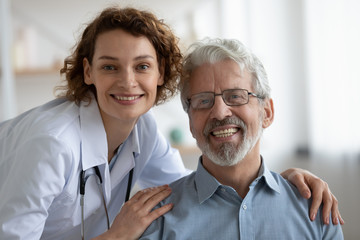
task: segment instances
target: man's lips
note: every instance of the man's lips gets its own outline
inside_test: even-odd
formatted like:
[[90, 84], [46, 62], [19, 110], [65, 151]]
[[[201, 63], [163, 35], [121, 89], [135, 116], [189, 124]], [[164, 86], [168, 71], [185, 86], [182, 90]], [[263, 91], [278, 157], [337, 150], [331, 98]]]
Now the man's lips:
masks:
[[232, 128], [227, 128], [225, 129], [212, 131], [211, 134], [213, 136], [221, 138], [229, 137], [235, 134], [239, 131], [239, 128], [231, 127]]

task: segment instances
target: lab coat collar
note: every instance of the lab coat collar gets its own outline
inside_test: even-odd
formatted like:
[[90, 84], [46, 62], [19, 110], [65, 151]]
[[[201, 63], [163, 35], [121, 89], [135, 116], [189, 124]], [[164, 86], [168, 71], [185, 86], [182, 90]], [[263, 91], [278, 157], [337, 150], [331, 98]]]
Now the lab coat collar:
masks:
[[107, 157], [108, 151], [106, 134], [105, 130], [98, 106], [96, 99], [93, 97], [90, 104], [86, 102], [80, 102], [80, 119], [81, 149], [82, 147], [81, 154], [82, 168], [84, 170], [107, 163]]
[[138, 122], [134, 127], [134, 128], [131, 133], [129, 137], [129, 141], [131, 141], [132, 150], [134, 154], [135, 157], [139, 155], [140, 153], [140, 146], [139, 139], [138, 126]]

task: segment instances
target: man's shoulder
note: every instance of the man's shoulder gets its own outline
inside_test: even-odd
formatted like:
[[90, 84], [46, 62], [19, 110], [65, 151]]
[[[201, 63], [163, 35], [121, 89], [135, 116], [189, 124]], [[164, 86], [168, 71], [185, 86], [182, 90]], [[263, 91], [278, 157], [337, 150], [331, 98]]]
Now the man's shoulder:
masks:
[[[299, 199], [302, 199], [300, 192], [298, 190], [295, 185], [294, 186], [291, 182], [284, 178], [278, 173], [271, 171], [270, 171], [275, 181], [278, 185], [280, 189], [280, 195], [291, 195]], [[306, 200], [305, 198], [304, 200]]]
[[192, 185], [194, 182], [195, 180], [196, 170], [188, 175], [181, 178], [171, 183], [170, 186], [171, 187], [175, 189], [180, 190], [185, 186]]
[[188, 198], [196, 192], [195, 181], [196, 172], [193, 172], [188, 175], [181, 178], [173, 182], [169, 185], [172, 190], [171, 194], [168, 198], [164, 200], [164, 204], [169, 203], [180, 202], [182, 198]]

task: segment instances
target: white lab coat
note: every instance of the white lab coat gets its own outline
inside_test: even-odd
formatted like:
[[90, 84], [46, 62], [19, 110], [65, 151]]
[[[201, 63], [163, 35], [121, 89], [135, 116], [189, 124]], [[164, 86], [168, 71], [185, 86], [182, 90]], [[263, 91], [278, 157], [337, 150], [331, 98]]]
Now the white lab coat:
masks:
[[[81, 214], [79, 188], [79, 177], [81, 169], [85, 170], [98, 165], [104, 182], [103, 187], [111, 223], [120, 210], [125, 198], [129, 170], [134, 167], [133, 181], [144, 187], [154, 186], [169, 183], [187, 174], [178, 152], [171, 148], [163, 136], [159, 133], [154, 118], [150, 112], [140, 117], [134, 129], [127, 140], [123, 144], [117, 160], [110, 174], [107, 159], [107, 147], [106, 134], [95, 98], [89, 106], [82, 102], [80, 106], [63, 99], [57, 99], [31, 110], [13, 119], [0, 124], [0, 239], [80, 239]], [[106, 217], [101, 198], [101, 194], [96, 183], [96, 177], [92, 176], [86, 183], [85, 206], [85, 235], [88, 240], [106, 231]]]

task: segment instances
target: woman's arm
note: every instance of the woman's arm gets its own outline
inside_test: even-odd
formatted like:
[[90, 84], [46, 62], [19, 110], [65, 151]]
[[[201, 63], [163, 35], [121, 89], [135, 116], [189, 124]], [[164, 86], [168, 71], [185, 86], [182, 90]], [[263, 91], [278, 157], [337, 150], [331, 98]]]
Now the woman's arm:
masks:
[[111, 227], [108, 231], [92, 240], [125, 240], [138, 239], [150, 224], [156, 219], [167, 212], [173, 208], [172, 204], [168, 204], [156, 209], [152, 210], [158, 203], [170, 195], [171, 191], [170, 187], [167, 185], [163, 186], [145, 189], [138, 192], [128, 201], [122, 206], [120, 213], [116, 217]]
[[39, 239], [43, 233], [44, 228], [48, 215], [48, 210], [56, 197], [61, 193], [65, 185], [67, 168], [71, 165], [70, 160], [67, 156], [71, 155], [66, 147], [66, 145], [54, 138], [46, 136], [41, 136], [28, 139], [25, 143], [18, 141], [18, 145], [6, 154], [1, 156], [6, 156], [0, 164], [2, 167], [0, 172], [2, 185], [0, 187], [0, 239]]
[[335, 196], [331, 192], [329, 188], [327, 183], [316, 176], [310, 172], [306, 170], [298, 168], [291, 168], [281, 173], [284, 178], [288, 180], [297, 187], [299, 191], [304, 198], [308, 199], [312, 196], [313, 200], [309, 214], [311, 220], [314, 220], [318, 211], [320, 205], [323, 203], [323, 208], [322, 215], [323, 221], [326, 225], [330, 223], [329, 217], [331, 211], [332, 221], [335, 225], [339, 223], [339, 221], [342, 226], [345, 223], [341, 216], [338, 207], [338, 202]]

